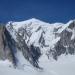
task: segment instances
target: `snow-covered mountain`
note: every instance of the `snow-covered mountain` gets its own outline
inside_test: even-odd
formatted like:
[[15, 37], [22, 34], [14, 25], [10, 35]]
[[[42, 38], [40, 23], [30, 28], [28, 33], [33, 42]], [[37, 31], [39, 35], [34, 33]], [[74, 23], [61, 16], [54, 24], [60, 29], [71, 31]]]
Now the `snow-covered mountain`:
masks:
[[[43, 70], [47, 63], [51, 62], [52, 58], [54, 60], [58, 60], [62, 55], [66, 57], [66, 56], [70, 55], [74, 55], [75, 53], [75, 20], [72, 20], [65, 24], [61, 23], [52, 23], [52, 24], [44, 22], [34, 18], [24, 21], [18, 22], [15, 22], [11, 21], [7, 23], [5, 27], [1, 28], [0, 33], [1, 37], [0, 35], [0, 48], [1, 50], [0, 55], [1, 53], [0, 58], [3, 59], [8, 59], [13, 62], [14, 66], [20, 68], [20, 69], [24, 69], [27, 65], [27, 69], [29, 65], [30, 67], [31, 65], [31, 69], [33, 68], [37, 68]], [[3, 52], [5, 54], [2, 54]]]

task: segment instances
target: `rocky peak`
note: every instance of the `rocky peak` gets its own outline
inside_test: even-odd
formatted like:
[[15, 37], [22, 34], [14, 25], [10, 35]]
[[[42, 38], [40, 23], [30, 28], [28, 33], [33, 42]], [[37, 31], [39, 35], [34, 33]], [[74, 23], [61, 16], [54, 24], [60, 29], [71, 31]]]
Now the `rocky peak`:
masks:
[[[38, 20], [34, 18], [32, 19], [20, 22], [12, 22], [12, 21], [7, 23], [5, 27], [1, 27], [0, 30], [0, 49], [1, 53], [0, 58], [3, 59], [8, 59], [12, 61], [16, 66], [20, 60], [21, 60], [18, 54], [20, 52], [22, 52], [22, 56], [31, 64], [35, 67], [38, 68], [40, 68], [39, 65], [40, 62], [39, 61], [40, 57], [43, 57], [44, 60], [43, 54], [44, 55], [48, 58], [48, 61], [51, 57], [52, 58], [56, 60], [58, 60], [59, 56], [63, 55], [62, 54], [66, 55], [69, 54], [74, 55], [75, 53], [75, 21], [71, 21], [65, 24], [61, 23], [55, 23], [51, 24]], [[24, 63], [20, 65], [22, 66], [26, 63]], [[20, 62], [21, 64], [22, 62], [22, 61]]]

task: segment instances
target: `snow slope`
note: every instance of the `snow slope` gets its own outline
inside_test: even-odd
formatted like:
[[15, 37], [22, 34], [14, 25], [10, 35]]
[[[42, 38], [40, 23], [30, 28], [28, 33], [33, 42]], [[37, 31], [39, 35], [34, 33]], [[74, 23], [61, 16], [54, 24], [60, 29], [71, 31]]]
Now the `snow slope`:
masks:
[[[44, 59], [40, 65], [41, 65], [45, 68], [44, 69], [43, 71], [35, 70], [37, 69], [33, 70], [31, 68], [31, 70], [26, 67], [25, 70], [14, 69], [13, 67], [9, 67], [3, 64], [6, 64], [4, 63], [8, 64], [8, 62], [1, 63], [3, 62], [1, 60], [0, 63], [0, 75], [75, 75], [75, 56], [69, 56], [71, 55], [67, 56], [62, 55], [58, 61], [54, 61], [54, 60], [51, 62], [47, 60], [48, 61], [45, 60]], [[46, 64], [46, 65], [45, 66], [45, 64]]]

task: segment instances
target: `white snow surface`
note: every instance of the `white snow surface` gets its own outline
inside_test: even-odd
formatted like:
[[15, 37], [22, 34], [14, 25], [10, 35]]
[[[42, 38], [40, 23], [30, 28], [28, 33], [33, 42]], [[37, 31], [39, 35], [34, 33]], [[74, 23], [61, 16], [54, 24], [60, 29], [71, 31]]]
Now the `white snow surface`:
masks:
[[75, 27], [72, 31], [73, 34], [72, 35], [71, 40], [75, 38]]
[[40, 63], [41, 61], [40, 65], [45, 68], [42, 70], [42, 71], [34, 69], [35, 70], [31, 69], [27, 68], [27, 67], [23, 70], [17, 69], [12, 68], [14, 67], [9, 66], [11, 67], [5, 65], [5, 64], [9, 64], [10, 65], [9, 62], [8, 62], [3, 61], [3, 64], [1, 60], [0, 62], [0, 75], [75, 75], [75, 56], [69, 56], [71, 55], [66, 56], [62, 55], [59, 59], [58, 61], [50, 60], [46, 60], [48, 59], [44, 56], [43, 55], [44, 59], [41, 58], [41, 59]]

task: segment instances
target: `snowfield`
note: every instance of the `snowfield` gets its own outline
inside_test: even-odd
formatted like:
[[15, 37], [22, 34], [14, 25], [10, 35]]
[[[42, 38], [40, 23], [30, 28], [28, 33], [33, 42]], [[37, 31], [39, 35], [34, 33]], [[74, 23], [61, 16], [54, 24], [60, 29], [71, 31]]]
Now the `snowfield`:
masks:
[[45, 67], [44, 68], [43, 70], [38, 70], [34, 68], [35, 69], [29, 69], [34, 67], [27, 66], [29, 67], [25, 66], [27, 67], [23, 70], [19, 69], [14, 69], [9, 61], [5, 60], [7, 61], [0, 61], [0, 75], [75, 75], [75, 56], [74, 55], [72, 56], [73, 55], [69, 56], [71, 55], [66, 56], [62, 55], [59, 59], [58, 61], [55, 61], [51, 59], [51, 63], [49, 59], [48, 61], [47, 58], [43, 59], [41, 57], [41, 62], [40, 60], [41, 64], [40, 62], [41, 67]]

